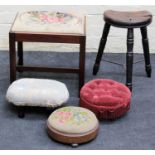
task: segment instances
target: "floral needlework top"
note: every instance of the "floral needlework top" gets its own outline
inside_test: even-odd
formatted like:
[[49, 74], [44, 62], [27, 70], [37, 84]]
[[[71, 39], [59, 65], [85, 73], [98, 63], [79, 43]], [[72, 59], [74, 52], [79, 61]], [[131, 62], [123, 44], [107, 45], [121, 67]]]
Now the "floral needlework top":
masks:
[[63, 108], [57, 111], [56, 112], [54, 116], [54, 120], [55, 118], [59, 123], [63, 124], [67, 123], [68, 124], [77, 125], [81, 125], [85, 123], [87, 123], [91, 121], [91, 117], [89, 117], [89, 113], [88, 115], [87, 111], [80, 110], [76, 108], [64, 107], [66, 108]]
[[21, 14], [21, 20], [24, 16], [25, 19], [26, 15], [28, 17], [27, 24], [31, 23], [40, 24], [64, 24], [68, 23], [73, 24], [79, 24], [81, 21], [81, 19], [68, 13], [55, 12], [41, 11], [31, 11]]
[[74, 34], [84, 34], [85, 30], [84, 28], [85, 22], [85, 16], [79, 13], [65, 13], [53, 11], [30, 11], [26, 12], [22, 12], [17, 15], [14, 23], [11, 30], [17, 32], [25, 32], [50, 33], [55, 33]]

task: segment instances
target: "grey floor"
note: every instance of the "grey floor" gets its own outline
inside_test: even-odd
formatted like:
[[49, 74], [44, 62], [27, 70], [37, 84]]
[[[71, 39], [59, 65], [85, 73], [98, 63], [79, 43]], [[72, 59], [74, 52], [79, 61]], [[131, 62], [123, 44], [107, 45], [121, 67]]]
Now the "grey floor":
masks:
[[[90, 143], [84, 144], [76, 148], [53, 141], [47, 136], [45, 128], [49, 112], [45, 109], [27, 109], [26, 117], [20, 120], [17, 116], [16, 109], [11, 105], [5, 101], [5, 97], [6, 91], [9, 85], [9, 56], [7, 51], [0, 51], [0, 124], [0, 149], [55, 149], [59, 150], [66, 149], [114, 149], [155, 149], [155, 60], [155, 56], [153, 53], [151, 56], [153, 72], [152, 74], [152, 78], [147, 78], [144, 69], [144, 62], [138, 63], [134, 65], [133, 84], [133, 93], [131, 107], [130, 111], [123, 117], [115, 121], [104, 121], [100, 122], [100, 128], [98, 137]], [[51, 66], [76, 66], [78, 62], [77, 58], [79, 53], [61, 53], [39, 52], [26, 52], [25, 57], [25, 64], [35, 64]], [[100, 70], [97, 76], [92, 76], [92, 68], [96, 54], [94, 53], [87, 53], [86, 58], [86, 81], [97, 78], [109, 78], [125, 83], [125, 71], [123, 67], [112, 64], [106, 62], [102, 62]], [[67, 104], [70, 105], [78, 105], [79, 100], [78, 97], [78, 76], [73, 74], [38, 73], [29, 73], [20, 74], [19, 77], [34, 77], [56, 79], [65, 82], [70, 92], [70, 98]], [[107, 59], [114, 60], [118, 62], [125, 63], [125, 54], [106, 54]], [[135, 60], [139, 60], [143, 58], [143, 55], [135, 54]]]

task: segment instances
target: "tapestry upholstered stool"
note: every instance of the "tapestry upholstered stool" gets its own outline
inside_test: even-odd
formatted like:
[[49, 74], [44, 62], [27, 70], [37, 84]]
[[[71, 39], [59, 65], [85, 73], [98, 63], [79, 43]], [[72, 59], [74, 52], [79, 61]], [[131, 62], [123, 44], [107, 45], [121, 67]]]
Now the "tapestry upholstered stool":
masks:
[[70, 107], [66, 107], [60, 108], [54, 111], [49, 117], [47, 121], [47, 131], [50, 137], [55, 140], [63, 143], [70, 144], [73, 146], [77, 146], [78, 144], [87, 142], [95, 138], [97, 135], [99, 127], [99, 123], [94, 113], [89, 110], [84, 108], [78, 107], [68, 106]]
[[[86, 39], [85, 28], [85, 16], [83, 15], [75, 15], [68, 13], [55, 12], [37, 11], [29, 11], [31, 12], [26, 12], [20, 13], [16, 16], [15, 20], [12, 26], [9, 34], [10, 54], [10, 82], [12, 82], [17, 79], [16, 78], [16, 71], [30, 71], [47, 72], [78, 73], [79, 75], [79, 89], [83, 86], [84, 82], [85, 62], [85, 43]], [[79, 67], [75, 68], [55, 68], [24, 66], [23, 63], [23, 42], [38, 42], [61, 43], [80, 44], [79, 63]], [[16, 41], [18, 46], [17, 45], [18, 60], [16, 65]], [[67, 57], [67, 52], [66, 55]]]
[[117, 27], [122, 28], [126, 28], [128, 29], [127, 36], [127, 45], [126, 64], [126, 85], [130, 88], [128, 89], [132, 90], [132, 77], [133, 59], [133, 50], [134, 38], [134, 34], [133, 32], [134, 28], [140, 28], [142, 37], [143, 50], [144, 52], [145, 64], [146, 72], [148, 77], [151, 77], [151, 67], [150, 60], [149, 47], [147, 33], [147, 26], [151, 23], [152, 19], [152, 15], [148, 12], [147, 11], [127, 12], [123, 12], [110, 10], [106, 10], [104, 14], [104, 18], [105, 24], [99, 47], [96, 59], [93, 70], [93, 74], [96, 75], [99, 69], [100, 62], [102, 57], [105, 46], [110, 28], [111, 25]]
[[66, 103], [69, 98], [69, 93], [67, 88], [65, 84], [61, 82], [54, 80], [42, 79], [25, 78], [14, 81], [11, 85], [10, 85], [7, 91], [6, 96], [7, 101], [15, 105], [18, 109], [18, 116], [22, 118], [25, 114], [25, 107], [27, 106], [32, 107], [41, 107], [54, 108], [59, 107]]
[[129, 110], [130, 106], [131, 97], [131, 93], [127, 86], [124, 85], [124, 84], [108, 79], [95, 79], [85, 84], [82, 88], [80, 92], [80, 106], [81, 106], [90, 110], [94, 112], [99, 119], [115, 119], [122, 116], [123, 115]]

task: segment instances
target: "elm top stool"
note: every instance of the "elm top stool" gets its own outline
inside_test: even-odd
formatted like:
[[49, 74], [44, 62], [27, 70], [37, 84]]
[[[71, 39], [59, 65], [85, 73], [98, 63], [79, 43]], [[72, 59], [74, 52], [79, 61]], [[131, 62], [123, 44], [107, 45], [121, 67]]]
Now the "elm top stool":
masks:
[[[79, 88], [81, 88], [84, 83], [85, 58], [85, 43], [86, 39], [85, 30], [85, 16], [80, 14], [76, 15], [71, 13], [51, 12], [45, 11], [28, 11], [30, 12], [25, 12], [19, 13], [16, 17], [9, 34], [10, 61], [10, 82], [12, 82], [16, 80], [16, 71], [23, 72], [21, 71], [49, 72], [74, 73], [78, 73], [79, 75]], [[59, 43], [80, 44], [79, 61], [79, 66], [75, 68], [62, 68], [58, 67], [56, 68], [29, 66], [24, 66], [23, 63], [23, 42], [40, 42]], [[16, 65], [16, 41], [18, 46], [17, 45], [18, 61]]]
[[144, 52], [145, 66], [146, 72], [148, 77], [151, 77], [151, 66], [150, 61], [149, 46], [147, 34], [147, 27], [152, 21], [152, 15], [147, 11], [126, 12], [115, 11], [111, 10], [107, 10], [104, 14], [104, 18], [105, 24], [98, 51], [94, 66], [93, 70], [93, 74], [96, 75], [99, 69], [100, 62], [102, 57], [105, 46], [110, 28], [111, 25], [117, 27], [122, 28], [126, 28], [128, 29], [127, 34], [127, 45], [126, 64], [126, 84], [131, 91], [132, 89], [132, 78], [133, 58], [133, 54], [134, 34], [134, 28], [140, 28], [142, 37], [143, 50]]

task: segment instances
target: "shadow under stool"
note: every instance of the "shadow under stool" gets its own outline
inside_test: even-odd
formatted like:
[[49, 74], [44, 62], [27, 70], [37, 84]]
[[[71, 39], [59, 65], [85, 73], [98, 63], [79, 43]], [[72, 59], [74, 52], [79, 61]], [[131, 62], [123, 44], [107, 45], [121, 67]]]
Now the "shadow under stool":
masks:
[[110, 26], [114, 26], [120, 28], [126, 28], [127, 30], [127, 44], [126, 63], [126, 84], [128, 88], [132, 91], [132, 81], [133, 63], [133, 54], [134, 34], [134, 28], [140, 28], [141, 33], [142, 37], [143, 50], [144, 54], [145, 63], [145, 67], [147, 75], [147, 77], [151, 77], [151, 66], [150, 61], [149, 46], [147, 32], [147, 27], [152, 21], [152, 14], [147, 11], [126, 12], [115, 11], [111, 10], [107, 10], [104, 14], [104, 19], [105, 23], [102, 36], [100, 42], [98, 51], [95, 62], [93, 70], [93, 75], [96, 75], [99, 69], [100, 64], [106, 43], [108, 34], [110, 29]]

